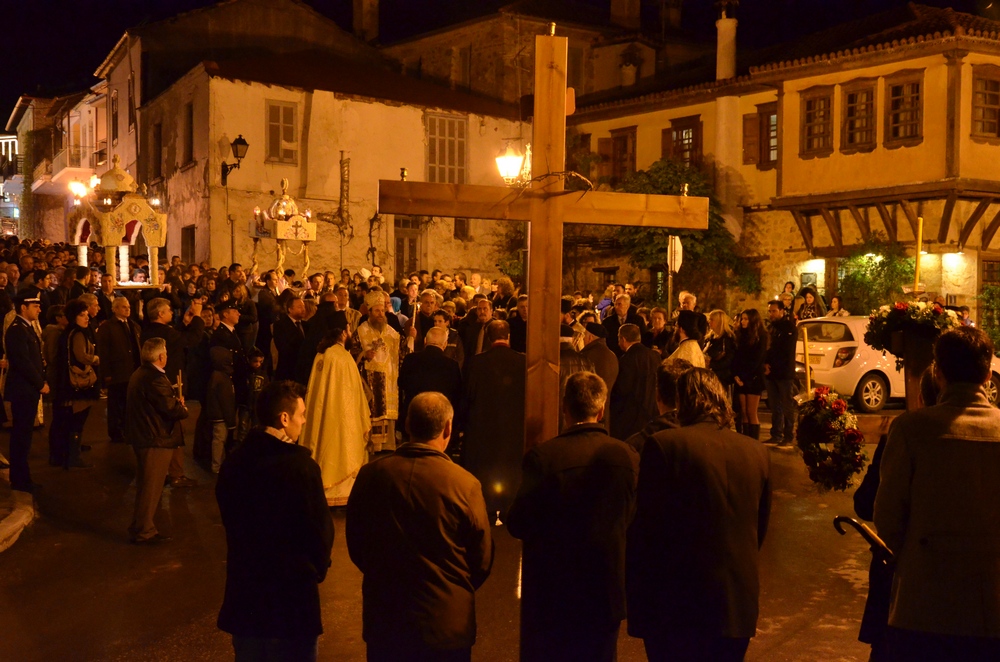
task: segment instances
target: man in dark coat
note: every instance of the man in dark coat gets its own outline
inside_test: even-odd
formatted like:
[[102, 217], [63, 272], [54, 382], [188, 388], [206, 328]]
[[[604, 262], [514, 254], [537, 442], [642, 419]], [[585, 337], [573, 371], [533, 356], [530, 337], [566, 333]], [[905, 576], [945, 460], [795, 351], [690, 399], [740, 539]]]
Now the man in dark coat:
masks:
[[97, 351], [101, 359], [99, 370], [103, 385], [107, 390], [107, 422], [109, 438], [114, 443], [125, 443], [124, 428], [128, 384], [132, 374], [141, 365], [140, 348], [140, 329], [130, 318], [131, 311], [129, 301], [124, 297], [116, 297], [112, 303], [111, 317], [101, 323], [97, 330]]
[[316, 660], [317, 637], [323, 632], [318, 586], [324, 579], [330, 565], [335, 529], [327, 505], [320, 470], [307, 448], [295, 445], [305, 421], [304, 387], [288, 380], [270, 383], [257, 399], [257, 415], [262, 427], [254, 428], [221, 467], [215, 492], [227, 538], [227, 575], [224, 601], [219, 614], [218, 627], [232, 635], [237, 659]]
[[656, 403], [658, 411], [658, 416], [654, 418], [638, 432], [627, 439], [626, 443], [634, 449], [641, 456], [646, 442], [654, 435], [663, 430], [680, 428], [677, 417], [676, 399], [677, 393], [676, 383], [680, 374], [692, 368], [692, 364], [683, 358], [663, 360], [657, 369]]
[[19, 491], [32, 492], [34, 487], [31, 477], [28, 462], [34, 424], [37, 415], [40, 396], [49, 393], [50, 385], [46, 383], [41, 341], [33, 326], [40, 314], [41, 302], [34, 289], [30, 288], [19, 293], [15, 299], [17, 314], [5, 334], [6, 357], [9, 365], [3, 397], [12, 404], [12, 426], [10, 434], [10, 475], [11, 489]]
[[524, 450], [524, 415], [526, 368], [526, 357], [509, 347], [509, 325], [504, 321], [499, 320], [490, 323], [486, 329], [486, 343], [489, 349], [468, 362], [464, 386], [462, 428], [464, 435], [461, 454], [463, 466], [483, 484], [485, 500], [491, 515], [508, 508], [520, 479], [520, 468]]
[[781, 300], [768, 301], [769, 341], [765, 362], [765, 374], [768, 402], [772, 415], [771, 435], [770, 442], [785, 445], [793, 443], [796, 412], [793, 390], [795, 373], [796, 327], [795, 323], [788, 315]]
[[486, 327], [491, 323], [493, 316], [492, 302], [485, 298], [480, 298], [464, 318], [457, 324], [456, 328], [462, 341], [464, 357], [463, 374], [468, 370], [473, 357], [490, 349], [491, 345], [486, 336]]
[[[561, 402], [567, 381], [572, 375], [581, 372], [594, 372], [595, 368], [591, 360], [576, 350], [573, 344], [574, 332], [568, 324], [561, 324], [560, 329], [560, 402]], [[563, 415], [560, 410], [559, 419], [559, 429], [563, 430]]]
[[528, 314], [528, 295], [522, 294], [518, 296], [516, 310], [509, 315], [508, 320], [511, 330], [510, 336], [511, 344], [511, 348], [519, 352], [526, 353], [526, 347], [527, 330]]
[[[606, 341], [607, 331], [601, 324], [592, 321], [585, 324], [586, 331], [584, 337], [585, 347], [580, 351], [581, 355], [589, 359], [594, 366], [593, 370], [604, 382], [610, 395], [617, 380], [619, 369], [618, 357], [610, 350]], [[611, 413], [609, 403], [606, 403], [605, 415], [601, 422], [610, 433]]]
[[264, 273], [263, 280], [265, 287], [258, 292], [257, 299], [258, 330], [255, 344], [264, 354], [264, 364], [267, 374], [272, 374], [273, 370], [271, 355], [272, 325], [277, 319], [281, 311], [277, 302], [279, 296], [277, 274], [272, 270]]
[[217, 305], [216, 310], [220, 320], [220, 324], [213, 334], [210, 343], [210, 347], [222, 347], [231, 351], [233, 356], [233, 383], [239, 415], [238, 434], [247, 428], [239, 427], [249, 421], [250, 383], [250, 368], [244, 345], [236, 329], [240, 316], [240, 309], [234, 300], [230, 299]]
[[136, 502], [133, 520], [129, 530], [133, 544], [150, 544], [168, 540], [168, 536], [159, 533], [154, 523], [154, 516], [159, 506], [162, 491], [175, 450], [183, 444], [180, 421], [189, 416], [182, 396], [175, 396], [173, 387], [165, 373], [168, 357], [166, 342], [161, 338], [152, 338], [143, 343], [141, 351], [142, 365], [133, 374], [129, 383], [126, 401], [126, 439], [133, 447], [137, 459]]
[[348, 329], [348, 321], [344, 312], [336, 309], [337, 301], [333, 293], [325, 293], [317, 308], [316, 312], [306, 325], [305, 337], [298, 352], [295, 381], [307, 386], [319, 344], [334, 328]]
[[76, 299], [82, 294], [89, 293], [90, 289], [89, 284], [91, 276], [91, 272], [89, 267], [85, 265], [79, 265], [75, 271], [75, 279], [71, 286], [69, 291], [68, 300]]
[[631, 306], [631, 300], [628, 294], [621, 294], [615, 300], [612, 311], [602, 323], [607, 333], [607, 345], [620, 358], [624, 351], [618, 342], [618, 331], [624, 325], [629, 324], [637, 326], [640, 332], [640, 337], [646, 331], [645, 321], [638, 314], [634, 306]]
[[759, 594], [758, 551], [764, 539], [770, 511], [769, 461], [767, 448], [727, 428], [733, 416], [721, 384], [709, 369], [695, 368], [681, 374], [677, 381], [678, 419], [682, 427], [658, 432], [644, 446], [640, 467], [636, 518], [628, 533], [627, 568], [628, 630], [632, 636], [643, 638], [649, 661], [685, 660], [742, 661], [750, 639], [756, 632]]
[[486, 581], [492, 566], [494, 547], [480, 483], [470, 474], [453, 463], [444, 452], [452, 432], [453, 409], [443, 394], [430, 392], [419, 394], [411, 403], [406, 424], [410, 440], [395, 451], [361, 468], [348, 500], [346, 530], [348, 549], [351, 559], [363, 574], [363, 632], [369, 662], [395, 662], [405, 660], [468, 661], [476, 638], [475, 591]]
[[306, 336], [306, 325], [304, 320], [306, 313], [306, 306], [303, 300], [296, 297], [288, 300], [284, 313], [276, 317], [272, 327], [272, 335], [276, 358], [273, 368], [275, 380], [296, 380], [296, 373], [300, 351]]
[[[204, 322], [201, 317], [201, 304], [193, 302], [184, 315], [180, 329], [173, 325], [173, 304], [168, 298], [155, 297], [147, 303], [147, 323], [140, 336], [140, 343], [144, 344], [148, 340], [161, 337], [166, 343], [168, 359], [165, 369], [165, 375], [172, 385], [176, 386], [181, 369], [186, 365], [187, 350], [194, 347], [200, 342], [204, 328]], [[175, 449], [168, 473], [171, 486], [179, 488], [197, 486], [197, 481], [184, 475], [183, 458], [183, 438], [181, 434], [181, 442]]]
[[455, 360], [446, 356], [444, 352], [447, 346], [448, 336], [448, 329], [441, 327], [433, 327], [425, 333], [423, 348], [419, 351], [406, 355], [401, 365], [398, 380], [400, 395], [399, 420], [405, 421], [409, 404], [418, 394], [426, 392], [438, 392], [443, 394], [449, 401], [453, 408], [457, 409], [460, 401], [462, 386], [462, 378], [460, 366]]
[[101, 280], [101, 286], [96, 295], [98, 299], [100, 311], [99, 320], [102, 322], [114, 318], [113, 306], [114, 299], [118, 296], [115, 291], [115, 284], [113, 275], [109, 274], [103, 274]]
[[613, 661], [616, 657], [618, 631], [625, 614], [625, 554], [626, 532], [633, 515], [639, 457], [623, 442], [610, 438], [600, 422], [608, 392], [602, 380], [593, 372], [580, 372], [568, 378], [562, 407], [566, 428], [562, 434], [533, 448], [524, 458], [522, 483], [505, 521], [512, 536], [523, 540], [521, 627], [521, 660], [526, 662], [560, 660]]
[[656, 372], [660, 362], [659, 354], [641, 344], [641, 332], [638, 326], [627, 324], [619, 329], [619, 341], [622, 352], [619, 362], [619, 373], [610, 397], [612, 414], [611, 433], [614, 438], [627, 439], [640, 430], [657, 415], [656, 398]]

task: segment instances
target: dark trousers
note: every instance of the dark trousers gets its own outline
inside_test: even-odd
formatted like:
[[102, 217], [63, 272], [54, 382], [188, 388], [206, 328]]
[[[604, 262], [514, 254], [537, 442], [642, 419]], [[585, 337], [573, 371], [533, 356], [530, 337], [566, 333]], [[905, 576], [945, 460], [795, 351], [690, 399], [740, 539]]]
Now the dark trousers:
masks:
[[887, 644], [890, 660], [897, 662], [951, 662], [955, 661], [968, 662], [994, 662], [1000, 659], [1000, 638], [975, 637], [935, 634], [889, 627], [887, 631]]
[[107, 389], [107, 416], [108, 434], [112, 443], [126, 443], [124, 432], [125, 423], [126, 401], [128, 383], [110, 384]]
[[303, 637], [291, 639], [273, 639], [241, 636], [233, 635], [232, 639], [236, 662], [315, 662], [317, 658], [317, 637]]
[[768, 405], [771, 412], [771, 437], [775, 439], [782, 439], [789, 442], [794, 441], [794, 428], [796, 420], [797, 411], [792, 392], [794, 379], [766, 379], [766, 385], [768, 396]]
[[750, 638], [732, 638], [706, 635], [701, 633], [675, 632], [661, 632], [643, 639], [648, 661], [653, 662], [702, 662], [706, 661], [719, 662], [743, 662], [749, 643]]
[[617, 658], [617, 645], [620, 622], [613, 629], [594, 627], [587, 628], [558, 630], [543, 628], [525, 628], [522, 624], [521, 639], [521, 662], [614, 662]]
[[379, 641], [367, 642], [367, 662], [400, 662], [404, 660], [408, 662], [471, 662], [471, 647], [449, 650], [436, 650], [412, 645], [402, 646], [395, 642], [383, 640]]
[[53, 414], [49, 432], [49, 463], [61, 465], [68, 468], [79, 461], [83, 430], [90, 411], [90, 407], [77, 412], [73, 411], [73, 405], [61, 405], [55, 404], [53, 408]]
[[11, 403], [12, 417], [12, 426], [10, 436], [10, 477], [12, 490], [31, 492], [33, 487], [28, 461], [34, 425], [36, 419], [39, 398], [39, 394], [9, 393], [8, 399]]

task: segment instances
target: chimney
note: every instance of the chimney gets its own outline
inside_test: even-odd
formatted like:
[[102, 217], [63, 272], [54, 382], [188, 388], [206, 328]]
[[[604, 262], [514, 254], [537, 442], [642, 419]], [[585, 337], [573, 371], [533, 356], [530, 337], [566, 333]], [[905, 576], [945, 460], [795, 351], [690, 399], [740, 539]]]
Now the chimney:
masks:
[[353, 0], [353, 24], [354, 34], [360, 39], [366, 42], [372, 42], [378, 37], [379, 19], [379, 4], [378, 0]]
[[611, 0], [611, 22], [616, 25], [625, 28], [638, 30], [640, 27], [640, 0]]
[[736, 36], [737, 20], [728, 16], [732, 11], [731, 6], [738, 4], [730, 0], [724, 0], [720, 3], [721, 11], [721, 17], [716, 21], [717, 31], [717, 61], [716, 80], [723, 80], [735, 77], [736, 73]]
[[661, 0], [661, 13], [660, 17], [664, 33], [669, 29], [678, 31], [681, 27], [683, 0]]

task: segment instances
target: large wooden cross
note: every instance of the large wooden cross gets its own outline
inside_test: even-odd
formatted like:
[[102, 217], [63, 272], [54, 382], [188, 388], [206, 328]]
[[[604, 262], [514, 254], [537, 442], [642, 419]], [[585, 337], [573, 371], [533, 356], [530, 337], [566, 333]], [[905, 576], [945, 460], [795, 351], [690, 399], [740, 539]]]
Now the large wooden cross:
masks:
[[667, 228], [706, 229], [708, 225], [708, 198], [586, 191], [565, 191], [564, 184], [567, 101], [566, 77], [568, 41], [565, 37], [537, 36], [535, 51], [532, 184], [526, 189], [486, 186], [380, 180], [378, 212], [383, 213], [529, 222], [528, 281], [530, 321], [527, 327], [526, 445], [527, 449], [559, 434], [559, 315], [562, 286], [563, 223], [639, 226]]

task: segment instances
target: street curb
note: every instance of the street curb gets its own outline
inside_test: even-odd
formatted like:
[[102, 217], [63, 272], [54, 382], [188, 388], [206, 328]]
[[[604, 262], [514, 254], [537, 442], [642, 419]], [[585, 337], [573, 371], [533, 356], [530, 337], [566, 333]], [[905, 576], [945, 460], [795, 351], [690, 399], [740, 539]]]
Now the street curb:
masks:
[[19, 537], [22, 531], [33, 522], [36, 516], [33, 497], [29, 492], [13, 491], [11, 497], [13, 504], [13, 509], [11, 513], [0, 521], [0, 553], [11, 547]]

